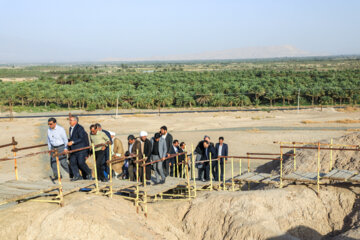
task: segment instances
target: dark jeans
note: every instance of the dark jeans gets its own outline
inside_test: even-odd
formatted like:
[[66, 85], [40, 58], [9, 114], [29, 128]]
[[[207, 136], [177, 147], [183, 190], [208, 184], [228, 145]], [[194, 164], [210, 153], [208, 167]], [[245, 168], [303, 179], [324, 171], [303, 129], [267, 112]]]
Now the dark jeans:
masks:
[[136, 163], [133, 162], [136, 160], [129, 160], [128, 172], [130, 181], [136, 181], [136, 172], [135, 174], [136, 168]]
[[104, 157], [105, 151], [103, 150], [98, 150], [100, 151], [95, 151], [96, 165], [97, 171], [97, 175], [98, 179], [103, 180], [105, 180], [104, 169], [105, 171], [105, 164], [104, 166], [105, 160], [105, 155]]
[[109, 147], [105, 147], [107, 148], [104, 150], [104, 166], [105, 172], [109, 175], [110, 170], [108, 164], [105, 162], [109, 160]]
[[87, 151], [79, 151], [81, 152], [77, 152], [70, 154], [70, 166], [73, 177], [77, 177], [77, 178], [81, 177], [79, 172], [80, 169], [81, 171], [83, 176], [82, 177], [84, 178], [87, 176], [91, 175], [91, 170], [86, 163], [86, 159], [85, 158], [87, 155]]
[[[69, 173], [69, 165], [67, 161], [67, 155], [60, 155], [59, 158], [59, 163], [64, 170], [68, 173]], [[50, 162], [51, 168], [53, 172], [54, 177], [56, 178], [58, 177], [57, 166], [56, 159], [53, 155], [53, 152], [52, 152], [50, 158]], [[60, 153], [63, 152], [65, 147], [63, 145], [62, 147], [54, 148], [56, 147], [51, 147], [52, 150], [55, 149], [57, 149], [59, 154]]]
[[170, 159], [166, 159], [168, 160], [163, 161], [163, 165], [164, 173], [166, 177], [169, 176], [171, 170], [170, 169], [170, 165], [169, 167], [170, 161]]
[[209, 162], [205, 162], [204, 161], [203, 166], [202, 168], [199, 168], [199, 179], [201, 179], [202, 177], [202, 174], [204, 174], [204, 177], [203, 177], [206, 181], [209, 181], [210, 179], [209, 175], [210, 171], [210, 169]]

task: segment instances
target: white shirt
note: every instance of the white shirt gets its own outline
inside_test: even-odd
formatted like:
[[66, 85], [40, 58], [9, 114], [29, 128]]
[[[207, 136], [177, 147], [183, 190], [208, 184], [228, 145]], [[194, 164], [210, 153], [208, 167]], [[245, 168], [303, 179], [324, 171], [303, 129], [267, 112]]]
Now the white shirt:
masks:
[[178, 148], [174, 146], [173, 146], [175, 153], [178, 153]]
[[224, 146], [219, 144], [218, 153], [219, 157], [222, 153], [222, 147]]
[[72, 137], [72, 133], [74, 129], [74, 128], [76, 125], [72, 127], [70, 127], [70, 134], [69, 132], [70, 136], [71, 137]]
[[68, 141], [67, 136], [65, 130], [61, 126], [57, 125], [56, 125], [54, 129], [53, 129], [49, 127], [48, 130], [48, 146], [49, 150], [51, 150], [51, 146], [56, 147], [61, 145], [65, 145], [65, 149], [67, 149], [67, 145]]
[[163, 137], [161, 138], [166, 139], [167, 133], [164, 135], [161, 136]]

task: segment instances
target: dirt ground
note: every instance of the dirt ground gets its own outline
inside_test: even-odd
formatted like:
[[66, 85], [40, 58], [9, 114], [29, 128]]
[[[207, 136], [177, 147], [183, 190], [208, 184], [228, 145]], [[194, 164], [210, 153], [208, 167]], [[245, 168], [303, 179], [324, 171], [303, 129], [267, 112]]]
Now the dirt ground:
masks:
[[[337, 239], [356, 239], [360, 234], [355, 225], [349, 225], [345, 218], [351, 215], [354, 220], [354, 206], [358, 204], [356, 189], [327, 187], [319, 198], [309, 187], [294, 186], [284, 189], [279, 189], [239, 192], [223, 192], [201, 193], [199, 197], [190, 202], [160, 202], [149, 205], [149, 218], [145, 219], [141, 214], [135, 214], [132, 203], [121, 198], [111, 199], [78, 193], [67, 196], [64, 209], [52, 204], [29, 202], [0, 209], [0, 239], [101, 239], [105, 237], [111, 239], [319, 239], [325, 236], [332, 237], [330, 233], [338, 232]], [[114, 131], [127, 148], [126, 138], [130, 133], [138, 137], [140, 130], [146, 130], [151, 137], [162, 125], [166, 125], [174, 138], [186, 142], [188, 151], [200, 141], [204, 135], [209, 135], [215, 144], [219, 136], [223, 136], [228, 145], [230, 155], [244, 155], [248, 152], [260, 152], [279, 153], [279, 146], [272, 141], [293, 141], [312, 142], [334, 138], [334, 143], [343, 136], [360, 130], [360, 111], [356, 109], [341, 111], [330, 108], [326, 109], [303, 110], [298, 113], [294, 111], [170, 114], [121, 116], [116, 119], [110, 116], [80, 117], [80, 124], [89, 129], [90, 124], [98, 122], [107, 130]], [[0, 126], [3, 131], [0, 137], [0, 145], [10, 143], [12, 135], [19, 143], [19, 148], [35, 144], [46, 143], [47, 118], [30, 119], [0, 120]], [[49, 156], [39, 156], [18, 160], [20, 179], [31, 180], [50, 176]], [[0, 182], [14, 179], [14, 166], [13, 161], [0, 162]], [[12, 156], [10, 148], [0, 149], [0, 157]], [[58, 123], [66, 129], [70, 127], [66, 118], [58, 118]], [[267, 162], [258, 160], [250, 162], [253, 169]], [[21, 155], [34, 151], [30, 150], [17, 153]], [[38, 148], [41, 152], [47, 148]]]

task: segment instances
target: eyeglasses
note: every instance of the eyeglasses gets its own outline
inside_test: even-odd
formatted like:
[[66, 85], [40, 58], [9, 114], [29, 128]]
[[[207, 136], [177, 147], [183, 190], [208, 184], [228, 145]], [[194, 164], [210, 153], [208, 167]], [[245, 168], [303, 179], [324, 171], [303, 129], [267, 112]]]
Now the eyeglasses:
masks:
[[55, 123], [48, 123], [48, 126], [51, 126]]

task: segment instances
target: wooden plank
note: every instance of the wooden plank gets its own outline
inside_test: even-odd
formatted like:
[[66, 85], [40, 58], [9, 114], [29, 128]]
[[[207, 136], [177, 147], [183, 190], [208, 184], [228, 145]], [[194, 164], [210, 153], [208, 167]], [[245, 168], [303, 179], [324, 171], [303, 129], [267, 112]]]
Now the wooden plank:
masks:
[[346, 181], [357, 174], [357, 172], [356, 171], [352, 171], [339, 169], [335, 169], [329, 173], [333, 173], [331, 174], [326, 174], [324, 177], [324, 178], [332, 180], [335, 180]]
[[262, 180], [262, 183], [271, 184], [279, 184], [280, 182], [280, 175], [274, 175], [276, 176], [272, 176], [268, 178]]
[[297, 172], [293, 172], [283, 177], [283, 180], [287, 180], [303, 182], [307, 182], [316, 183], [317, 181], [317, 173], [307, 173]]
[[29, 198], [38, 196], [44, 193], [47, 193], [55, 190], [59, 188], [57, 187], [51, 187], [53, 188], [43, 189], [45, 190], [36, 191], [26, 194], [20, 195], [13, 197], [5, 199], [1, 199], [0, 201], [0, 205], [6, 204], [12, 202], [13, 202], [21, 200], [25, 200]]
[[347, 181], [351, 182], [360, 182], [360, 174], [358, 174], [352, 177]]
[[254, 182], [258, 183], [265, 179], [265, 178], [269, 178], [271, 175], [272, 174], [262, 173], [254, 173], [256, 174], [250, 177], [245, 179], [244, 181], [250, 182]]
[[[151, 185], [147, 187], [146, 186], [146, 191], [148, 196], [153, 196], [158, 195], [161, 193], [163, 193], [176, 188], [178, 186], [187, 184], [186, 183], [186, 179], [181, 178], [167, 177], [166, 180], [167, 181], [163, 184]], [[139, 186], [139, 190], [143, 192], [145, 189], [142, 185], [140, 188]]]
[[247, 172], [241, 175], [237, 175], [239, 176], [234, 177], [234, 180], [239, 181], [244, 181], [246, 179], [251, 177], [255, 175], [255, 173], [253, 172]]

